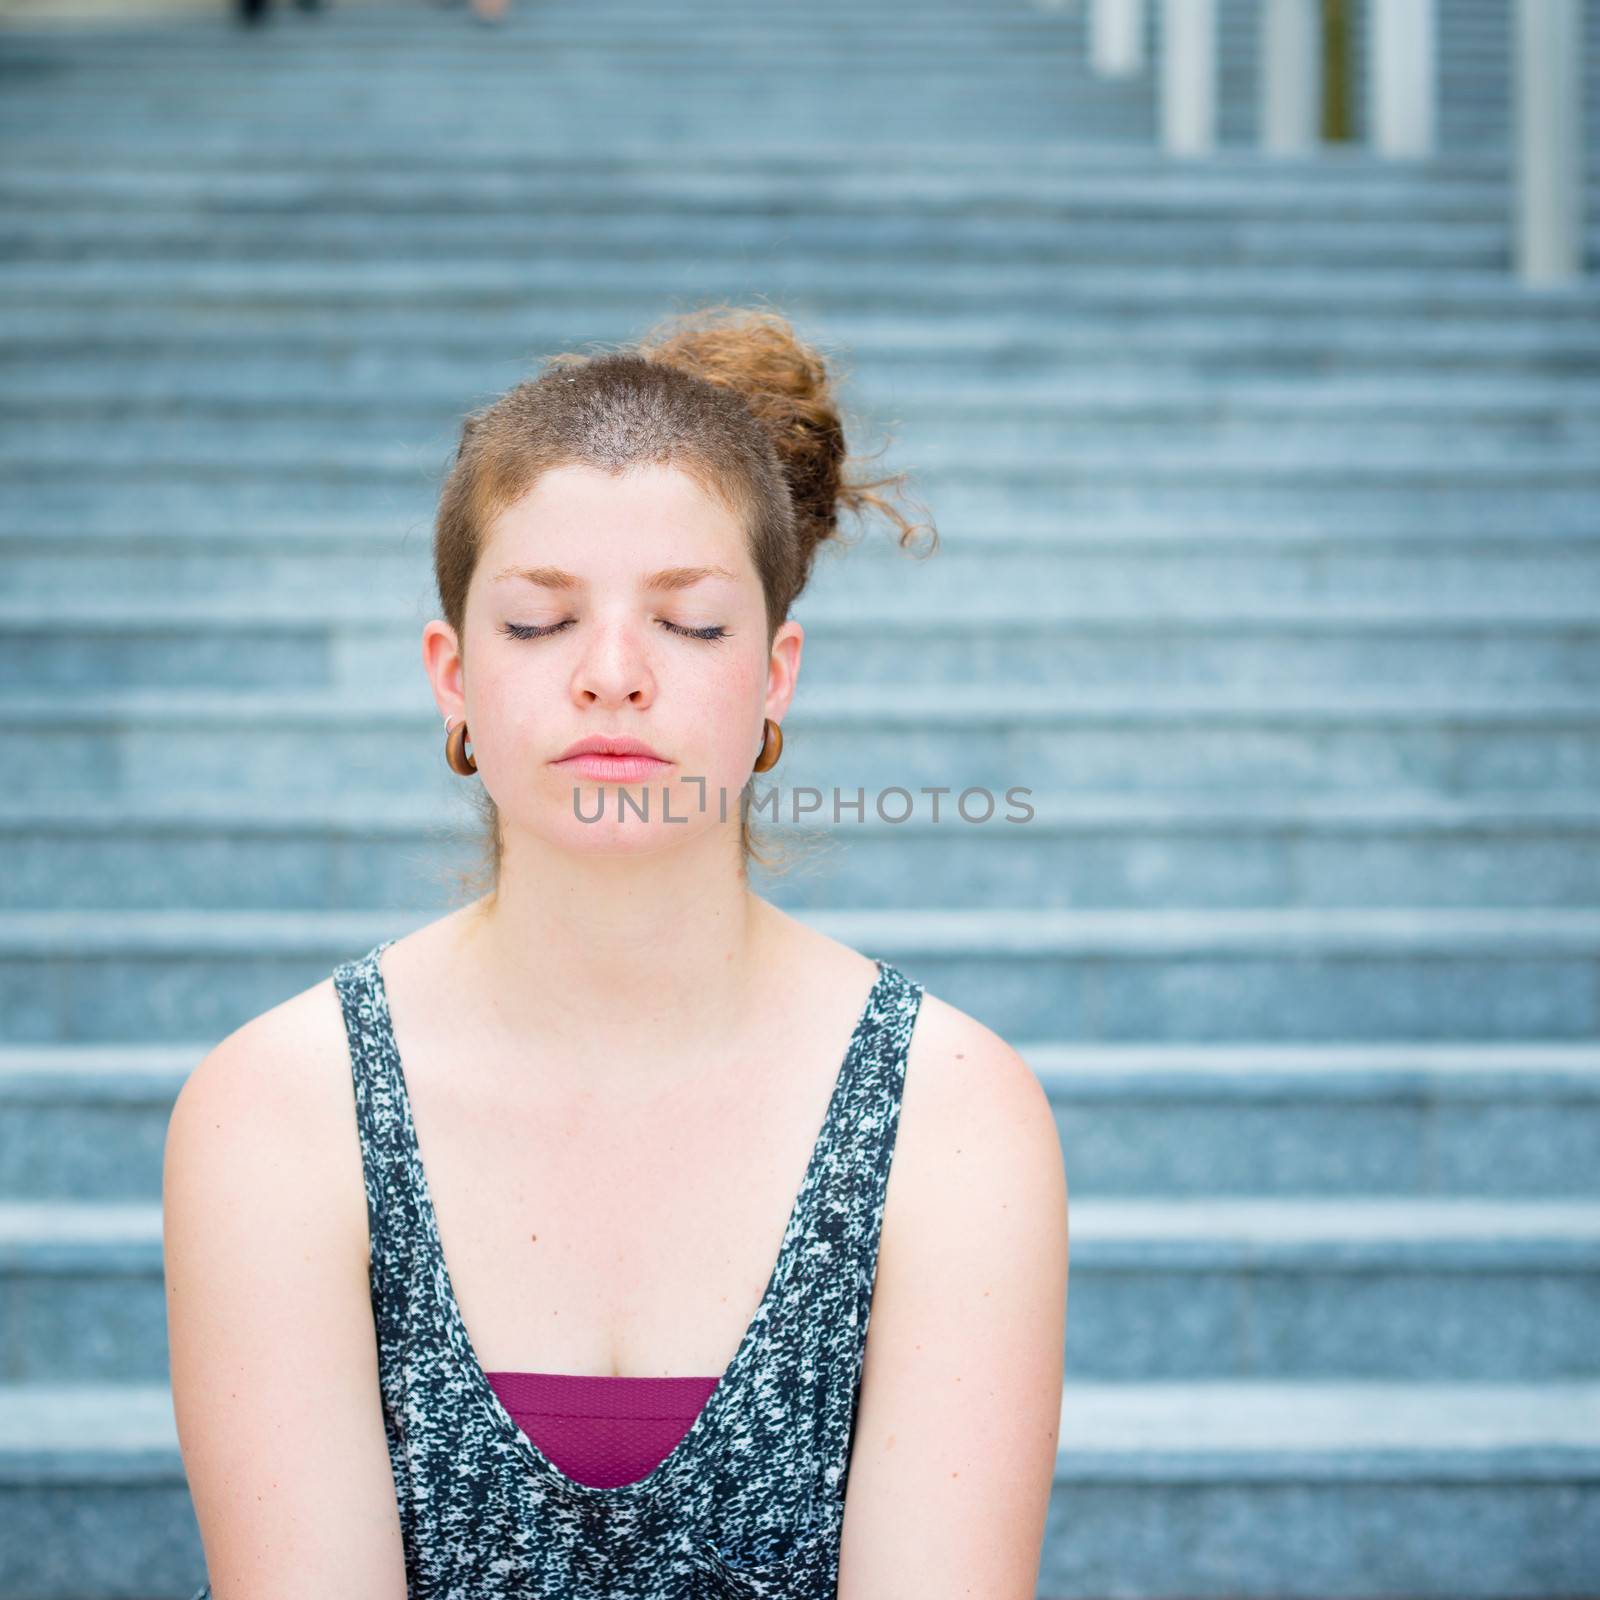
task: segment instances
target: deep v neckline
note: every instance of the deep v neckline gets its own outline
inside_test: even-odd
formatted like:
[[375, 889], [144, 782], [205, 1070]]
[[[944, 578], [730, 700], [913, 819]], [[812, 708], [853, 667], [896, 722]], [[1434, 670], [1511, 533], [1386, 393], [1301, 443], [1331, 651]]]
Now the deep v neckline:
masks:
[[803, 1219], [806, 1203], [815, 1201], [822, 1162], [839, 1129], [852, 1077], [857, 1070], [870, 1020], [878, 1011], [893, 968], [874, 957], [878, 971], [855, 1023], [836, 1074], [827, 1109], [786, 1222], [778, 1254], [761, 1297], [734, 1352], [706, 1402], [677, 1443], [646, 1476], [626, 1484], [602, 1487], [572, 1478], [544, 1453], [509, 1413], [490, 1382], [468, 1332], [444, 1254], [436, 1211], [420, 1148], [404, 1067], [393, 1027], [380, 956], [396, 939], [392, 938], [376, 946], [366, 958], [385, 1057], [390, 1067], [406, 1154], [411, 1162], [429, 1272], [450, 1350], [467, 1389], [524, 1464], [570, 1496], [615, 1502], [650, 1496], [690, 1467], [715, 1435], [735, 1397], [804, 1234]]

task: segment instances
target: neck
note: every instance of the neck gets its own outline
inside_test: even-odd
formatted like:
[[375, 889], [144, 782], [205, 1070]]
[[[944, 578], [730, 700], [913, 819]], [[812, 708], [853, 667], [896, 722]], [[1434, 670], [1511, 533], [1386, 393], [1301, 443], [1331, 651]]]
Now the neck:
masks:
[[684, 845], [640, 855], [578, 855], [507, 831], [498, 888], [466, 909], [462, 927], [463, 954], [482, 985], [485, 1025], [512, 1038], [536, 1034], [570, 1053], [567, 1059], [618, 1063], [617, 1073], [643, 1080], [717, 1050], [748, 1027], [777, 950], [779, 913], [750, 890], [742, 869], [736, 832], [729, 838], [717, 830]]

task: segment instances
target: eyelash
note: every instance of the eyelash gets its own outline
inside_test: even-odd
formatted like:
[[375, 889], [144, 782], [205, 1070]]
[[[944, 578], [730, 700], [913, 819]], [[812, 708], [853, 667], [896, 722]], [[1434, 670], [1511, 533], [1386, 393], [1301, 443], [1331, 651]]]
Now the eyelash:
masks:
[[[527, 640], [551, 636], [567, 626], [570, 619], [546, 628], [512, 623], [501, 624], [501, 631], [516, 639]], [[729, 630], [720, 624], [700, 629], [684, 628], [662, 619], [657, 619], [671, 632], [680, 636], [696, 638], [709, 642], [715, 642], [727, 636]]]

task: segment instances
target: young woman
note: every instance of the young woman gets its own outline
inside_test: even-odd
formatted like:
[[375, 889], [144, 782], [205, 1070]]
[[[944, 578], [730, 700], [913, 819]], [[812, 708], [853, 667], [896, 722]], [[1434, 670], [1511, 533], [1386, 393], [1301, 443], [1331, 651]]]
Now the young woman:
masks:
[[561, 357], [468, 420], [438, 508], [434, 563], [443, 617], [423, 629], [422, 660], [446, 729], [445, 760], [474, 790], [486, 824], [486, 893], [404, 937], [388, 939], [223, 1039], [187, 1079], [169, 1124], [164, 1189], [169, 1345], [178, 1432], [216, 1600], [556, 1597], [1028, 1600], [1034, 1593], [1056, 1456], [1065, 1322], [1068, 1199], [1057, 1126], [1037, 1077], [1007, 1042], [900, 971], [782, 913], [748, 887], [750, 778], [775, 767], [800, 670], [803, 630], [787, 615], [841, 509], [889, 508], [872, 485], [845, 482], [845, 440], [824, 363], [776, 314], [719, 307], [675, 319], [633, 348]]

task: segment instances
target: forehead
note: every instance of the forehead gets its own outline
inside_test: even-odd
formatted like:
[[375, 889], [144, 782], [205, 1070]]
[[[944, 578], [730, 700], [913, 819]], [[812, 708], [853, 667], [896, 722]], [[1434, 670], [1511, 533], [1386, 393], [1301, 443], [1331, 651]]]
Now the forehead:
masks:
[[722, 548], [745, 537], [737, 515], [690, 474], [674, 465], [651, 463], [614, 473], [583, 465], [564, 465], [542, 474], [529, 491], [501, 512], [491, 525], [490, 536], [495, 542], [580, 541], [584, 549], [596, 550], [608, 541], [629, 545], [647, 559], [661, 553], [667, 539], [673, 540], [674, 554], [689, 560], [688, 544]]

